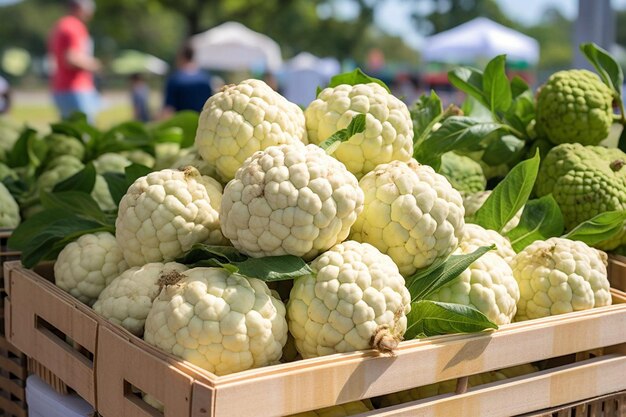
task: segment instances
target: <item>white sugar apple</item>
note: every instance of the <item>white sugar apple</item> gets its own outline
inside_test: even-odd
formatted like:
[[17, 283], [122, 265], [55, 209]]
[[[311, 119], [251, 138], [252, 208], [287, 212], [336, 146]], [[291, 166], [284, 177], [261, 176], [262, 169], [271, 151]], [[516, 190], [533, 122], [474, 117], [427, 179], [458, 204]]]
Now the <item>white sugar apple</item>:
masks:
[[344, 84], [322, 90], [318, 96], [305, 110], [306, 124], [309, 142], [318, 144], [324, 141], [337, 131], [346, 128], [357, 114], [362, 113], [366, 115], [366, 125], [364, 131], [353, 136], [346, 142], [341, 143], [332, 155], [345, 164], [348, 170], [360, 178], [378, 165], [396, 160], [407, 161], [413, 156], [413, 125], [407, 106], [377, 83], [351, 85]]
[[554, 237], [544, 241], [536, 241], [517, 254], [510, 263], [519, 286], [521, 295], [518, 305], [516, 321], [532, 319], [610, 305], [612, 301], [607, 276], [607, 255], [603, 252], [590, 247], [583, 242]]
[[460, 193], [451, 186], [447, 179], [428, 166], [422, 165], [412, 159], [408, 162], [394, 161], [388, 164], [382, 164], [362, 178], [359, 183], [365, 195], [365, 206], [352, 228], [351, 239], [373, 245], [393, 259], [404, 276], [409, 276], [418, 269], [426, 267], [438, 260], [447, 257], [457, 246], [463, 230], [464, 222], [464, 210]]
[[289, 254], [310, 259], [345, 239], [363, 206], [363, 194], [354, 175], [349, 172], [342, 163], [329, 156], [320, 148], [314, 145], [282, 145], [270, 147], [253, 155], [237, 173], [235, 178], [225, 187], [221, 208], [220, 221], [223, 233], [238, 250], [252, 257], [273, 256]]
[[[570, 230], [579, 224], [603, 212], [617, 210], [626, 210], [626, 154], [618, 149], [611, 149], [598, 146], [583, 146], [579, 144], [563, 144], [553, 148], [542, 162], [536, 183], [536, 192], [539, 197], [552, 193], [562, 212], [566, 229]], [[617, 236], [596, 245], [600, 249], [610, 250], [622, 244], [626, 244], [626, 222], [623, 229]]]
[[586, 145], [596, 145], [607, 137], [613, 121], [613, 95], [611, 89], [604, 84], [597, 75], [587, 70], [576, 70], [556, 71], [539, 90], [537, 96], [537, 112], [536, 116], [538, 132], [544, 133], [552, 143], [557, 144], [576, 142]]
[[121, 155], [133, 163], [140, 164], [150, 168], [154, 167], [155, 163], [155, 157], [148, 153], [144, 151], [136, 149], [136, 150], [122, 152]]
[[93, 162], [97, 173], [102, 174], [106, 172], [120, 173], [124, 173], [126, 167], [132, 164], [132, 162], [121, 154], [113, 153], [105, 153], [97, 157]]
[[192, 166], [196, 168], [203, 175], [215, 178], [216, 176], [215, 168], [208, 162], [201, 158], [194, 147], [181, 150], [178, 158], [170, 168], [171, 169], [179, 169], [183, 168], [187, 166]]
[[218, 212], [221, 201], [222, 186], [210, 177], [202, 176], [194, 167], [186, 167], [183, 171], [169, 169], [153, 172], [136, 180], [130, 187], [120, 202], [116, 224], [116, 238], [124, 253], [125, 258], [130, 266], [140, 266], [150, 262], [169, 262], [180, 256], [195, 243], [223, 244], [224, 240], [220, 230]]
[[257, 151], [265, 149], [270, 146], [300, 142], [307, 143], [304, 115], [301, 109], [270, 88], [267, 84], [260, 80], [249, 79], [238, 84], [227, 86], [207, 100], [201, 113], [195, 143], [199, 153], [210, 165], [215, 167], [218, 176], [225, 183], [235, 177], [235, 173], [243, 164], [245, 160]]
[[468, 253], [472, 252], [482, 246], [489, 246], [495, 243], [496, 247], [495, 252], [506, 261], [509, 263], [516, 254], [509, 240], [505, 237], [493, 230], [485, 229], [477, 224], [466, 223], [463, 232], [459, 245], [459, 246], [464, 252]]
[[63, 155], [65, 156], [60, 156], [50, 161], [46, 167], [46, 169], [37, 179], [37, 189], [41, 191], [51, 192], [56, 184], [72, 176], [82, 170], [84, 167], [83, 163], [76, 157], [69, 155]]
[[[465, 220], [469, 222], [473, 221], [473, 217], [478, 210], [484, 203], [493, 191], [489, 190], [465, 195], [463, 199], [463, 203], [465, 210]], [[523, 210], [523, 206], [506, 225], [502, 229], [502, 233], [504, 234], [516, 227], [519, 224]]]
[[[494, 252], [487, 252], [472, 264], [455, 279], [443, 287], [426, 297], [430, 300], [471, 306], [482, 312], [489, 320], [498, 325], [509, 324], [513, 319], [516, 312], [516, 305], [520, 298], [520, 290], [515, 279], [511, 268], [504, 259]], [[458, 253], [463, 253], [463, 248], [459, 248]]]
[[55, 284], [85, 304], [92, 305], [106, 286], [128, 268], [121, 249], [113, 235], [108, 232], [100, 232], [93, 234], [86, 234], [80, 237], [75, 241], [68, 244], [59, 254], [54, 266]]
[[154, 302], [146, 320], [144, 338], [147, 342], [218, 375], [223, 375], [277, 363], [282, 355], [282, 349], [287, 339], [287, 327], [284, 304], [273, 296], [265, 283], [260, 280], [230, 273], [220, 268], [193, 268], [182, 273], [182, 279], [174, 285], [166, 286]]
[[17, 203], [11, 194], [1, 181], [0, 183], [0, 228], [14, 228], [18, 226], [20, 222], [20, 212], [19, 207]]
[[187, 266], [174, 262], [167, 263], [149, 263], [140, 267], [133, 267], [125, 271], [111, 282], [100, 294], [93, 307], [96, 312], [115, 324], [120, 325], [135, 335], [139, 336], [143, 335], [144, 324], [154, 300], [159, 294], [163, 286], [167, 285], [172, 278], [177, 279], [177, 274], [187, 270]]
[[391, 259], [369, 244], [347, 241], [323, 253], [311, 263], [312, 274], [297, 278], [291, 291], [288, 306], [289, 329], [295, 340], [297, 349], [304, 358], [367, 349], [373, 347], [383, 351], [392, 350], [406, 330], [406, 315], [410, 309], [410, 295], [396, 266]]
[[97, 203], [101, 210], [106, 211], [110, 211], [115, 210], [117, 206], [114, 201], [109, 189], [108, 184], [103, 176], [97, 173], [94, 186], [91, 195]]

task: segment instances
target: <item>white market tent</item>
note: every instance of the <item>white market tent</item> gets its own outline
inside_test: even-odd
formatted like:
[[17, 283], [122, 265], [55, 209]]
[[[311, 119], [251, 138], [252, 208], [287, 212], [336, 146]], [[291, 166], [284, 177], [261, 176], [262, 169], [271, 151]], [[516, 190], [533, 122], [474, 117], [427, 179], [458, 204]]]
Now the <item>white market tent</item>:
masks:
[[339, 73], [341, 68], [338, 60], [334, 58], [319, 58], [307, 52], [302, 52], [287, 62], [281, 71], [281, 83], [283, 86], [283, 95], [290, 101], [303, 106], [306, 106], [315, 99], [317, 86], [323, 87], [328, 83], [331, 77]]
[[195, 51], [195, 57], [199, 66], [206, 69], [233, 71], [244, 70], [258, 70], [277, 71], [281, 66], [282, 60], [280, 47], [275, 41], [265, 35], [256, 32], [237, 22], [226, 22], [207, 31], [193, 36], [190, 41]]
[[425, 60], [431, 62], [454, 63], [466, 63], [475, 62], [484, 59], [490, 59], [497, 55], [506, 54], [509, 61], [524, 61], [531, 65], [537, 64], [539, 57], [539, 44], [537, 40], [483, 17], [479, 17], [449, 30], [436, 34], [425, 39], [422, 55]]

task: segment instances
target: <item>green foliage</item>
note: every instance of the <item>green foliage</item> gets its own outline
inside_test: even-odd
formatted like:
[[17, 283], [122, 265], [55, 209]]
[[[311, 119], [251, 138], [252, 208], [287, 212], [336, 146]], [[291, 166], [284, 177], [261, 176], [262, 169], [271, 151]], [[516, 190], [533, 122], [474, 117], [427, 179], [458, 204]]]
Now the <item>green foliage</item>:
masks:
[[358, 133], [362, 133], [365, 129], [366, 123], [366, 114], [356, 114], [347, 127], [336, 132], [323, 142], [318, 145], [326, 151], [329, 155], [333, 153], [342, 142], [346, 142], [353, 136]]
[[564, 228], [564, 219], [557, 202], [551, 194], [527, 202], [518, 225], [507, 233], [506, 236], [510, 241], [513, 248], [518, 253], [527, 246], [537, 240], [543, 240], [562, 235]]

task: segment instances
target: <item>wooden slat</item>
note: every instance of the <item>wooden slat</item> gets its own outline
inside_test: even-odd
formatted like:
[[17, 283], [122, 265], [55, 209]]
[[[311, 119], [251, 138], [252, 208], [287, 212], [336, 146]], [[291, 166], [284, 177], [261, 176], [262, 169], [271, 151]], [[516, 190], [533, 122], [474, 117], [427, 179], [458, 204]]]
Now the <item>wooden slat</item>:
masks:
[[11, 292], [10, 299], [10, 332], [7, 336], [10, 342], [27, 355], [34, 358], [56, 375], [95, 408], [96, 403], [94, 366], [92, 361], [84, 356], [58, 336], [48, 329], [38, 325], [38, 318], [45, 320], [95, 356], [97, 340], [97, 321], [85, 313], [86, 306], [81, 306], [79, 302], [30, 270], [17, 267], [8, 268]]
[[20, 400], [25, 401], [25, 381], [20, 379], [14, 378], [9, 377], [11, 376], [0, 375], [0, 390], [9, 393], [17, 398], [22, 399]]
[[5, 411], [5, 416], [10, 417], [27, 417], [28, 415], [26, 407], [24, 404], [19, 403], [9, 400], [11, 399], [5, 398], [0, 396], [0, 410]]
[[25, 356], [22, 351], [21, 351], [7, 341], [5, 337], [0, 337], [0, 350], [3, 350], [11, 353], [17, 357], [23, 359], [24, 365], [26, 361]]
[[119, 335], [104, 327], [100, 330], [99, 339], [97, 367], [98, 401], [99, 407], [98, 411], [105, 417], [145, 417], [157, 415], [140, 399], [128, 392], [128, 383], [157, 399], [165, 406], [164, 417], [183, 417], [188, 416], [190, 411], [192, 378], [159, 358], [148, 354]]
[[453, 416], [458, 417], [506, 417], [534, 410], [547, 408], [572, 402], [580, 399], [626, 389], [626, 357], [617, 355], [609, 355], [592, 359], [586, 361], [532, 374], [526, 377], [521, 377], [471, 389], [468, 393], [458, 395], [448, 394], [432, 399], [422, 400], [361, 414], [357, 417], [380, 416], [417, 417]]
[[[621, 417], [626, 415], [626, 391], [609, 394], [591, 398], [539, 411], [533, 411], [516, 417], [535, 417], [552, 416], [552, 414], [564, 410], [570, 412], [575, 409], [577, 417], [587, 417], [604, 409], [608, 414], [614, 407], [616, 415]], [[625, 406], [620, 410], [621, 403]]]
[[608, 268], [609, 278], [612, 287], [616, 288], [623, 291], [626, 291], [626, 257], [618, 255], [610, 255]]

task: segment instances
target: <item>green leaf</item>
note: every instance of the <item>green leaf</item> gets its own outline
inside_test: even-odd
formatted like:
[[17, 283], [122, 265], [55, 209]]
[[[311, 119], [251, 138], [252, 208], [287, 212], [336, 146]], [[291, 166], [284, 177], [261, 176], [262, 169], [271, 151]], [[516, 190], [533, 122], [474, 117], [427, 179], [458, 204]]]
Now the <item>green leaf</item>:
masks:
[[118, 206], [122, 198], [126, 193], [128, 189], [127, 181], [125, 175], [120, 173], [107, 172], [107, 173], [102, 174], [107, 184], [109, 191], [114, 202], [116, 206]]
[[56, 184], [53, 189], [53, 192], [73, 191], [77, 191], [85, 193], [91, 193], [94, 187], [96, 179], [96, 171], [94, 166], [92, 163], [88, 163], [82, 170], [68, 178]]
[[486, 67], [483, 76], [483, 94], [487, 99], [491, 112], [495, 115], [499, 112], [504, 112], [510, 107], [512, 100], [512, 96], [511, 87], [505, 71], [506, 55], [499, 55], [491, 60]]
[[557, 202], [551, 194], [550, 194], [537, 199], [528, 201], [526, 204], [518, 225], [507, 233], [506, 236], [511, 242], [513, 249], [518, 253], [527, 246], [537, 240], [543, 240], [562, 235], [564, 228], [564, 221], [563, 216]]
[[365, 129], [366, 125], [366, 114], [356, 114], [347, 127], [336, 132], [323, 142], [318, 145], [325, 150], [329, 155], [333, 153], [340, 144], [349, 140], [353, 136], [358, 133], [362, 133]]
[[501, 125], [490, 122], [484, 122], [465, 116], [452, 116], [443, 120], [442, 124], [437, 131], [431, 133], [425, 141], [415, 150], [414, 157], [419, 162], [430, 166], [438, 171], [441, 161], [441, 155], [449, 151], [467, 149], [477, 145], [490, 134], [501, 128]]
[[623, 126], [622, 131], [619, 138], [618, 144], [618, 148], [624, 152], [626, 152], [626, 126]]
[[[172, 142], [176, 142], [181, 144], [181, 148], [186, 148], [192, 146], [194, 142], [199, 120], [199, 113], [189, 110], [177, 112], [177, 113], [167, 120], [158, 124], [152, 128], [152, 133], [155, 137], [155, 143]], [[175, 132], [175, 136], [171, 133]]]
[[65, 210], [69, 212], [94, 221], [104, 225], [108, 223], [106, 214], [100, 208], [91, 195], [83, 192], [75, 191], [67, 191], [51, 193], [42, 191], [40, 194], [41, 204], [47, 209], [58, 209]]
[[451, 84], [458, 89], [464, 92], [478, 101], [482, 105], [487, 108], [491, 108], [491, 107], [487, 98], [483, 92], [483, 73], [477, 69], [469, 67], [458, 67], [448, 72], [448, 78]]
[[626, 219], [626, 210], [620, 211], [610, 211], [599, 214], [590, 219], [579, 224], [563, 237], [573, 240], [581, 241], [591, 246], [595, 245], [605, 240], [611, 239], [624, 230]]
[[301, 258], [290, 255], [277, 256], [258, 258], [249, 258], [245, 261], [232, 263], [238, 268], [239, 274], [249, 277], [257, 278], [267, 282], [274, 281], [290, 280], [312, 273], [311, 269]]
[[444, 286], [455, 279], [473, 263], [483, 255], [489, 251], [495, 249], [495, 245], [480, 247], [470, 254], [452, 255], [443, 262], [434, 264], [427, 268], [417, 272], [406, 280], [412, 301], [420, 300]]
[[621, 100], [622, 92], [622, 87], [624, 80], [622, 68], [608, 52], [594, 43], [584, 43], [579, 46], [581, 51], [598, 72], [602, 80], [607, 86], [613, 90], [615, 96]]
[[203, 266], [199, 263], [212, 259], [218, 259], [221, 263], [240, 262], [246, 260], [248, 257], [237, 251], [234, 247], [230, 246], [210, 245], [198, 243], [199, 244], [194, 244], [190, 250], [176, 260], [177, 262], [193, 266]]
[[139, 178], [147, 175], [153, 171], [152, 169], [141, 164], [133, 163], [125, 168], [125, 174], [128, 186], [129, 186], [133, 183]]
[[[37, 140], [37, 132], [30, 128], [25, 128], [21, 133], [7, 157], [7, 165], [12, 168], [21, 167], [31, 164], [31, 154], [33, 153], [28, 150], [33, 147], [33, 141]], [[39, 163], [33, 163], [34, 166], [38, 166]], [[40, 162], [38, 161], [32, 161], [33, 162]]]
[[525, 93], [532, 93], [527, 83], [519, 75], [515, 75], [510, 82], [510, 86], [513, 100]]
[[45, 210], [35, 214], [27, 220], [23, 222], [14, 230], [9, 239], [8, 244], [12, 249], [23, 251], [39, 232], [41, 230], [45, 229], [48, 225], [57, 220], [66, 217], [73, 217], [73, 214], [61, 209], [55, 210]]
[[468, 333], [479, 332], [488, 329], [496, 329], [499, 327], [490, 321], [483, 313], [473, 307], [464, 305], [439, 302], [427, 300], [421, 300], [411, 304], [411, 310], [407, 316], [407, 330], [404, 336], [405, 339], [412, 339], [422, 334], [429, 336], [458, 333]]
[[433, 89], [429, 95], [424, 94], [410, 107], [410, 113], [413, 124], [414, 140], [414, 148], [418, 148], [421, 144], [431, 132], [434, 126], [442, 118], [443, 112], [442, 102]]
[[383, 81], [369, 76], [362, 72], [361, 68], [357, 68], [350, 72], [339, 74], [331, 78], [328, 87], [335, 87], [343, 84], [352, 85], [352, 86], [360, 84], [374, 83], [378, 84], [390, 92], [388, 87]]
[[534, 157], [517, 164], [496, 187], [485, 202], [473, 217], [473, 221], [483, 227], [501, 232], [504, 227], [526, 203], [532, 191], [538, 173], [540, 161], [539, 152], [537, 151]]
[[494, 166], [512, 161], [518, 155], [524, 151], [525, 142], [511, 135], [502, 135], [489, 143], [483, 154], [482, 159], [487, 165]]

